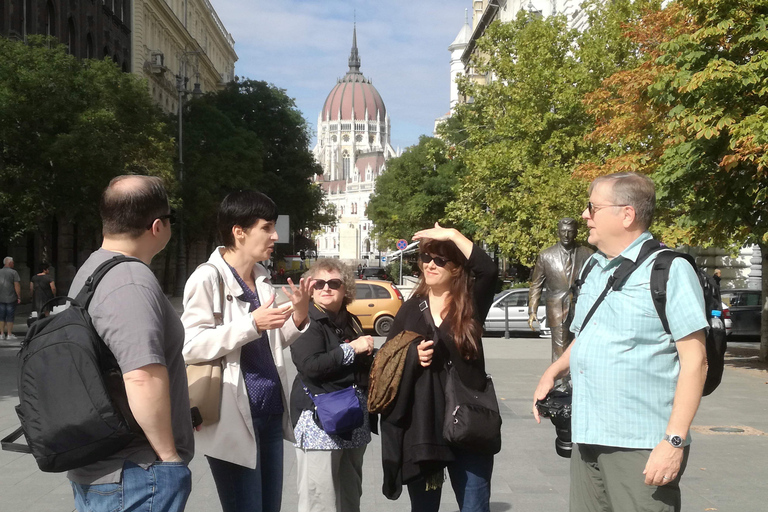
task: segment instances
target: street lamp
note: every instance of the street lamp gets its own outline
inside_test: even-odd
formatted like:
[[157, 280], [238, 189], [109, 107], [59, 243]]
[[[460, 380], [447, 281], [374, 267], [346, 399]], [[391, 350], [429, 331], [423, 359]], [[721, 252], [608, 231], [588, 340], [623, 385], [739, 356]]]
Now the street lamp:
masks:
[[[188, 78], [186, 75], [186, 59], [187, 55], [196, 54], [199, 52], [184, 52], [181, 57], [179, 74], [176, 75], [176, 87], [178, 94], [178, 177], [180, 190], [183, 192], [184, 171], [183, 152], [183, 115], [184, 99], [188, 93], [187, 88]], [[176, 274], [174, 292], [174, 296], [182, 296], [187, 277], [186, 250], [184, 236], [184, 211], [178, 217], [178, 229]], [[199, 79], [199, 72], [195, 72], [196, 81], [192, 92], [191, 93], [193, 97], [200, 97], [203, 93], [200, 86]]]

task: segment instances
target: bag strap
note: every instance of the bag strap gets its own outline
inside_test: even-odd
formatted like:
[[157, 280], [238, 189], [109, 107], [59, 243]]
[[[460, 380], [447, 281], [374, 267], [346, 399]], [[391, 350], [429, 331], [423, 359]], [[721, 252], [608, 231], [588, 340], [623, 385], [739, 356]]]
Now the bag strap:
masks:
[[574, 307], [578, 300], [578, 298], [581, 288], [592, 270], [597, 263], [597, 261], [593, 255], [592, 255], [582, 270], [581, 275], [576, 279], [571, 287], [572, 301]]
[[144, 265], [146, 264], [137, 258], [122, 255], [117, 255], [99, 265], [96, 269], [86, 280], [80, 291], [74, 299], [74, 303], [87, 310], [95, 292], [96, 288], [105, 275], [113, 268], [118, 265], [125, 262], [138, 262]]
[[27, 454], [32, 453], [31, 449], [28, 445], [14, 442], [23, 435], [23, 428], [19, 427], [7, 436], [0, 441], [0, 445], [4, 451], [9, 451], [19, 453], [23, 453]]
[[621, 262], [614, 272], [609, 278], [605, 288], [597, 299], [581, 324], [582, 328], [587, 325], [598, 308], [610, 291], [617, 291], [621, 289], [628, 278], [646, 259], [656, 252], [666, 247], [654, 238], [644, 243], [635, 262], [627, 258]]
[[208, 266], [214, 269], [216, 273], [219, 292], [219, 311], [216, 310], [216, 304], [213, 305], [213, 314], [216, 325], [223, 325], [223, 312], [225, 299], [224, 284], [223, 278], [218, 268], [213, 264], [208, 262], [204, 262], [197, 267], [196, 270], [204, 266]]

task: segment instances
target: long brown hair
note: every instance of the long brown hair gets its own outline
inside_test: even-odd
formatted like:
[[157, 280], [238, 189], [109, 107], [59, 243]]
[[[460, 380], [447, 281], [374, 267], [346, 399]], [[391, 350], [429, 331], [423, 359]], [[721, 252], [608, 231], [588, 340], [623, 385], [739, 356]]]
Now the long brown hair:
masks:
[[[454, 339], [459, 352], [464, 359], [475, 359], [478, 355], [478, 340], [481, 336], [481, 327], [474, 315], [474, 304], [472, 290], [474, 282], [465, 266], [467, 259], [452, 241], [425, 240], [420, 245], [420, 254], [430, 254], [442, 257], [452, 263], [451, 270], [453, 277], [450, 286], [447, 312], [442, 319], [449, 321]], [[423, 273], [423, 264], [419, 260], [419, 267], [421, 271], [421, 278], [414, 292], [418, 296], [428, 296], [429, 288], [425, 281]]]

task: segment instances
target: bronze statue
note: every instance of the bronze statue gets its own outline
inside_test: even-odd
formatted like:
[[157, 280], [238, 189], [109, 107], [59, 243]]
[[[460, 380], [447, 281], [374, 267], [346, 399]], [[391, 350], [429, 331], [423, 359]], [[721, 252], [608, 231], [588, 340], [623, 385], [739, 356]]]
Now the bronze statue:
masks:
[[551, 330], [552, 350], [552, 361], [558, 359], [574, 338], [569, 330], [572, 314], [569, 314], [571, 307], [571, 287], [576, 279], [581, 268], [594, 251], [575, 242], [578, 229], [577, 221], [572, 218], [563, 218], [558, 223], [559, 243], [541, 251], [536, 261], [529, 293], [529, 325], [532, 330], [537, 318], [536, 314], [543, 288], [547, 288], [546, 307], [547, 322]]

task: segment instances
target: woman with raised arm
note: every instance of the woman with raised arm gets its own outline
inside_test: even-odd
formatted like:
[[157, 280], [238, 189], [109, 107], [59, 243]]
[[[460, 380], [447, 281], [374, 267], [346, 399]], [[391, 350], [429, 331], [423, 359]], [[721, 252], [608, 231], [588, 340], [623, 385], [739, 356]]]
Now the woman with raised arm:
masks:
[[419, 256], [421, 279], [412, 296], [398, 311], [389, 339], [406, 330], [421, 334], [425, 340], [409, 347], [397, 397], [394, 404], [382, 415], [381, 431], [384, 468], [384, 492], [391, 500], [399, 496], [402, 484], [407, 484], [412, 511], [427, 512], [439, 510], [444, 469], [448, 470], [452, 486], [461, 511], [489, 511], [491, 477], [493, 466], [493, 455], [460, 449], [448, 444], [442, 434], [444, 415], [446, 367], [450, 360], [464, 386], [480, 391], [486, 390], [487, 381], [482, 340], [482, 325], [492, 304], [498, 271], [492, 259], [457, 230], [445, 228], [436, 223], [435, 227], [417, 232], [412, 239], [420, 241]]

